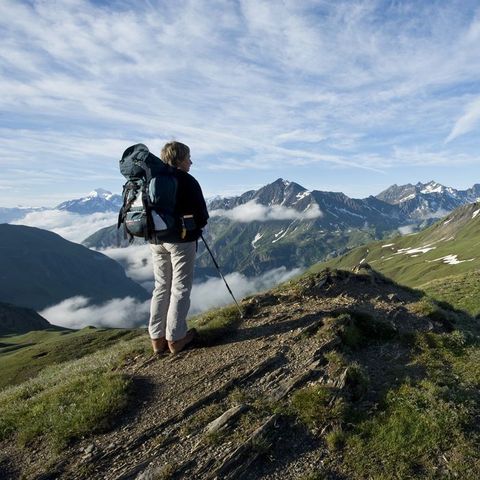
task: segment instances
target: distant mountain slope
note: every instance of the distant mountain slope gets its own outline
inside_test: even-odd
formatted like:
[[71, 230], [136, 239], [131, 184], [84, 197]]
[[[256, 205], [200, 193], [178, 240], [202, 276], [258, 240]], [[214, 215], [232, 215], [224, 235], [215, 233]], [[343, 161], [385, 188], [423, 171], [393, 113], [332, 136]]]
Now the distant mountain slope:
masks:
[[0, 223], [8, 223], [17, 220], [21, 219], [31, 212], [40, 212], [46, 210], [46, 208], [40, 207], [36, 208], [32, 207], [20, 207], [8, 208], [0, 207]]
[[[279, 179], [256, 191], [247, 192], [241, 196], [224, 199], [216, 199], [209, 203], [209, 209], [212, 215], [207, 231], [207, 238], [214, 252], [227, 272], [238, 271], [248, 275], [256, 275], [283, 265], [289, 269], [306, 266], [352, 247], [383, 236], [397, 229], [405, 220], [399, 216], [398, 208], [373, 197], [365, 199], [352, 199], [340, 192], [309, 191], [294, 182]], [[211, 261], [206, 254], [200, 254], [198, 264], [205, 269]], [[259, 205], [265, 213], [264, 218], [259, 219], [255, 213]], [[237, 212], [241, 212], [242, 220], [237, 220], [238, 216]]]
[[142, 300], [147, 299], [149, 295], [141, 286], [126, 277], [124, 270], [119, 264], [102, 254], [88, 249], [81, 245], [65, 240], [58, 235], [44, 230], [25, 226], [2, 224], [0, 228], [0, 301], [31, 308], [38, 310], [57, 303], [67, 298], [79, 295], [91, 298], [93, 303], [99, 303], [114, 298], [122, 298], [129, 296]]
[[465, 204], [472, 203], [480, 200], [480, 184], [475, 184], [472, 188], [465, 190], [457, 190], [451, 187], [446, 187], [434, 181], [431, 181], [426, 184], [419, 182], [415, 185], [409, 184], [399, 186], [395, 184], [376, 196], [378, 199], [393, 205], [398, 205], [402, 216], [415, 220], [421, 220], [431, 218], [440, 218], [455, 209]]
[[[480, 294], [480, 287], [469, 283], [469, 276], [478, 276], [480, 269], [480, 203], [474, 203], [459, 208], [429, 228], [419, 233], [395, 238], [388, 241], [375, 242], [356, 248], [347, 254], [331, 260], [325, 264], [319, 264], [314, 270], [323, 269], [326, 265], [336, 268], [350, 269], [359, 264], [366, 263], [396, 281], [409, 286], [423, 288], [432, 293], [440, 293], [453, 304], [467, 308], [473, 313], [480, 313], [480, 295], [474, 294], [479, 299], [473, 303], [470, 298], [478, 288]], [[454, 287], [457, 293], [451, 293]]]
[[114, 247], [126, 247], [132, 244], [140, 245], [145, 243], [144, 239], [138, 237], [134, 239], [132, 243], [130, 242], [129, 238], [125, 236], [123, 226], [118, 229], [116, 224], [111, 226], [102, 228], [82, 241], [82, 244], [87, 247], [101, 250]]
[[122, 196], [114, 194], [106, 190], [100, 188], [91, 192], [85, 197], [64, 202], [54, 207], [59, 210], [64, 210], [75, 213], [84, 214], [89, 214], [99, 212], [118, 212], [122, 204]]
[[33, 310], [28, 308], [20, 307], [7, 303], [0, 302], [0, 335], [21, 334], [31, 331], [54, 329], [58, 328], [50, 324], [48, 321]]
[[138, 329], [100, 329], [92, 327], [87, 327], [80, 330], [71, 330], [50, 325], [49, 330], [31, 331], [25, 334], [16, 335], [0, 338], [0, 390], [5, 387], [17, 384], [36, 376], [42, 370], [51, 366], [81, 358], [99, 350], [103, 351], [111, 346], [144, 334], [144, 330]]

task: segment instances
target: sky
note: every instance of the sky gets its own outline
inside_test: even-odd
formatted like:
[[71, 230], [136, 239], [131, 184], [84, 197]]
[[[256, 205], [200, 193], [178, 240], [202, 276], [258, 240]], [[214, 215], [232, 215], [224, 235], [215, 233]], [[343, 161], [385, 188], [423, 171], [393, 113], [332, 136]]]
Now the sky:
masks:
[[118, 161], [124, 149], [135, 143], [145, 143], [157, 156], [164, 142], [174, 139], [190, 145], [193, 165], [190, 173], [198, 179], [207, 197], [236, 195], [282, 178], [296, 182], [309, 189], [342, 191], [355, 199], [377, 194], [390, 185], [434, 181], [463, 190], [480, 181], [480, 5], [478, 1], [244, 0], [120, 0], [114, 1], [60, 0], [1, 0], [0, 5], [0, 207], [27, 206], [53, 206], [65, 200], [81, 197], [99, 187], [119, 194], [124, 180], [118, 171]]

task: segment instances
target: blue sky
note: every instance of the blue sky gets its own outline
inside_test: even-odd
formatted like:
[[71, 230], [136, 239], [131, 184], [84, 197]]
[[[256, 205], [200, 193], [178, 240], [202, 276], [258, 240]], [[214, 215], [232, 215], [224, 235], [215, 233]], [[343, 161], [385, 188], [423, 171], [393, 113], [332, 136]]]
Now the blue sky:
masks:
[[142, 141], [158, 154], [163, 143], [174, 138], [191, 146], [193, 163], [192, 174], [201, 182], [206, 196], [238, 194], [283, 177], [311, 189], [341, 191], [355, 198], [376, 194], [391, 184], [433, 180], [457, 188], [466, 188], [480, 181], [480, 5], [478, 1], [336, 1], [332, 0], [158, 1], [1, 0], [0, 5], [0, 148], [0, 208], [19, 204], [51, 206], [101, 187], [119, 193], [123, 180], [118, 171], [118, 160], [126, 146]]

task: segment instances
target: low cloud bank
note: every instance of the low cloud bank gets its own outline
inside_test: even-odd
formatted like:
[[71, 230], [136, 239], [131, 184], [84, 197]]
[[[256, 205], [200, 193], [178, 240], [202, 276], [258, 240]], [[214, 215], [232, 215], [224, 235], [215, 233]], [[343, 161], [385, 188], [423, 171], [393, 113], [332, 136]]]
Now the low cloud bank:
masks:
[[122, 299], [114, 299], [99, 305], [90, 305], [90, 299], [80, 296], [76, 296], [67, 299], [54, 306], [44, 309], [39, 313], [52, 324], [68, 328], [79, 329], [86, 326], [107, 327], [116, 327], [120, 328], [147, 325], [148, 321], [149, 301], [141, 302], [131, 297], [127, 297]]
[[116, 223], [118, 214], [110, 212], [108, 213], [96, 213], [85, 215], [59, 210], [46, 210], [38, 212], [30, 212], [25, 217], [11, 222], [12, 224], [25, 225], [51, 231], [58, 234], [64, 238], [73, 242], [80, 243], [86, 238], [102, 228], [110, 226]]
[[[287, 270], [286, 267], [280, 267], [269, 271], [258, 277], [249, 278], [237, 272], [226, 275], [225, 278], [233, 293], [237, 301], [246, 296], [261, 291], [266, 290], [293, 277], [294, 276], [301, 273], [302, 269], [298, 268], [291, 270]], [[194, 285], [192, 290], [190, 314], [196, 314], [217, 307], [233, 303], [233, 300], [221, 278], [211, 278], [202, 283]]]
[[230, 220], [245, 223], [253, 221], [286, 220], [309, 220], [321, 217], [323, 214], [317, 204], [313, 204], [303, 211], [298, 211], [292, 208], [279, 205], [266, 206], [259, 204], [254, 200], [229, 210], [219, 209], [209, 212], [211, 217], [218, 216], [229, 218]]
[[407, 226], [402, 226], [398, 228], [398, 232], [399, 231], [401, 235], [407, 235], [415, 232], [415, 225], [405, 225]]
[[[44, 309], [39, 313], [52, 324], [74, 329], [78, 329], [88, 326], [120, 328], [147, 326], [149, 313], [150, 301], [141, 302], [130, 297], [112, 300], [99, 305], [92, 305], [89, 299], [82, 296], [76, 296], [65, 300], [54, 306]], [[228, 274], [225, 278], [238, 301], [247, 295], [268, 289], [300, 273], [302, 269], [287, 270], [284, 266], [265, 273], [259, 277], [249, 278], [239, 273]], [[233, 303], [232, 298], [228, 292], [221, 278], [211, 278], [204, 282], [193, 286], [191, 297], [190, 315], [197, 314], [213, 308]], [[153, 281], [151, 277], [150, 281], [153, 289]]]
[[[128, 276], [141, 285], [148, 291], [152, 291], [154, 287], [153, 270], [153, 264], [149, 245], [139, 245], [126, 248], [115, 248], [102, 250], [102, 253], [119, 262], [124, 268]], [[301, 272], [300, 267], [289, 271], [285, 266], [268, 271], [257, 277], [249, 278], [237, 272], [224, 275], [237, 300], [252, 293], [264, 290], [284, 281]], [[192, 302], [190, 313], [195, 314], [218, 306], [225, 305], [233, 301], [221, 278], [214, 277], [193, 286], [191, 298]]]
[[126, 271], [127, 276], [141, 285], [148, 291], [152, 291], [154, 282], [153, 277], [153, 265], [151, 251], [149, 245], [132, 245], [127, 248], [113, 248], [101, 250], [101, 253], [104, 254], [120, 263]]

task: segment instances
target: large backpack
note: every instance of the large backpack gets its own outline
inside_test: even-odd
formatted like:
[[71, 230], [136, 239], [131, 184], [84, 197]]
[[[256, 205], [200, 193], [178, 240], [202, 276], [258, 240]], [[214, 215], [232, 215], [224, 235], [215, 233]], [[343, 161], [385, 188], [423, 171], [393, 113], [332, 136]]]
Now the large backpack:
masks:
[[146, 241], [161, 239], [165, 237], [180, 236], [180, 220], [175, 214], [175, 210], [178, 182], [176, 174], [176, 169], [166, 164], [162, 160], [151, 153], [144, 144], [136, 144], [126, 149], [120, 161], [120, 171], [127, 180], [123, 187], [123, 204], [119, 213], [117, 229], [123, 223], [125, 231], [132, 241], [134, 237], [143, 237]]

